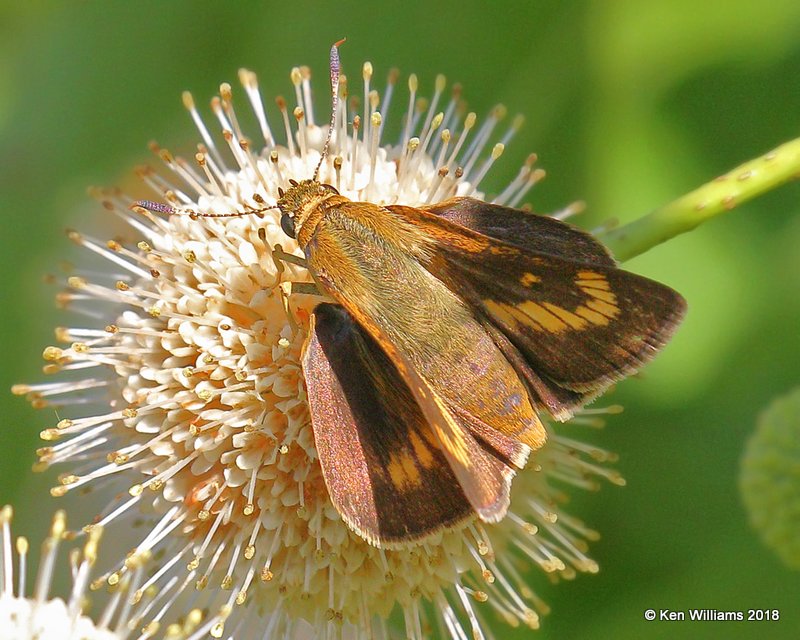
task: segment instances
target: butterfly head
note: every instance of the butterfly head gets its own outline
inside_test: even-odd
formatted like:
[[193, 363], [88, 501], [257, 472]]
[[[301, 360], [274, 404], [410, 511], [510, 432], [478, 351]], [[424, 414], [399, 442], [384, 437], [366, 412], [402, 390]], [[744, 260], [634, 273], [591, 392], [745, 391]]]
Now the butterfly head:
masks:
[[291, 187], [285, 191], [279, 188], [279, 198], [276, 204], [281, 213], [281, 228], [290, 238], [297, 238], [300, 234], [304, 224], [312, 214], [323, 202], [333, 196], [338, 195], [338, 191], [332, 186], [310, 179], [298, 182], [290, 180]]

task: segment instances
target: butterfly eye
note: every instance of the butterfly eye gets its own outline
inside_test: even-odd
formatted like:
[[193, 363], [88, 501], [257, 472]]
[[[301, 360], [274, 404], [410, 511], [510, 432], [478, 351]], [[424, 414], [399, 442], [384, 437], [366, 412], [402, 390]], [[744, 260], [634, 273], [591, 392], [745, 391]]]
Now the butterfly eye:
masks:
[[285, 234], [291, 238], [296, 238], [294, 218], [288, 214], [282, 214], [280, 222], [281, 227]]

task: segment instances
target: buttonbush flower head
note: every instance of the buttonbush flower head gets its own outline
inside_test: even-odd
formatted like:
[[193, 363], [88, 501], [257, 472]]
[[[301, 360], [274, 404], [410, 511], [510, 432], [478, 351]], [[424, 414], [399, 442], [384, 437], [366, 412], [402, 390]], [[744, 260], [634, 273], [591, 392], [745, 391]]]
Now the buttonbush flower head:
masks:
[[[569, 487], [594, 489], [602, 478], [622, 484], [617, 473], [602, 466], [612, 455], [574, 439], [575, 424], [595, 425], [602, 410], [585, 411], [568, 426], [551, 429], [547, 443], [517, 479], [508, 516], [495, 526], [472, 521], [417, 543], [390, 549], [375, 548], [348, 529], [331, 503], [317, 459], [300, 362], [314, 296], [286, 294], [284, 283], [311, 280], [306, 270], [278, 257], [299, 253], [296, 243], [281, 231], [278, 213], [211, 218], [166, 213], [173, 210], [203, 214], [251, 211], [273, 205], [288, 181], [312, 177], [329, 127], [318, 121], [307, 67], [291, 70], [292, 98], [276, 97], [274, 109], [266, 109], [254, 72], [240, 71], [243, 90], [235, 110], [232, 86], [223, 83], [204, 117], [189, 92], [182, 98], [202, 140], [188, 160], [151, 144], [160, 165], [137, 170], [149, 192], [135, 195], [168, 204], [163, 213], [130, 208], [136, 197], [115, 190], [94, 192], [107, 212], [127, 224], [129, 236], [106, 241], [72, 230], [69, 239], [104, 260], [103, 267], [74, 272], [57, 300], [84, 319], [55, 331], [59, 343], [44, 350], [45, 369], [56, 381], [15, 387], [38, 407], [55, 407], [63, 418], [41, 434], [52, 443], [39, 451], [41, 469], [55, 464], [64, 471], [52, 493], [59, 495], [86, 490], [113, 497], [88, 528], [133, 533], [135, 548], [94, 584], [118, 585], [148, 558], [150, 570], [131, 592], [143, 638], [155, 636], [190, 609], [207, 612], [189, 637], [290, 638], [305, 628], [315, 637], [388, 638], [391, 626], [401, 625], [405, 638], [423, 638], [434, 628], [449, 638], [482, 637], [486, 618], [496, 614], [509, 624], [536, 627], [547, 607], [527, 584], [530, 566], [555, 579], [598, 570], [586, 547], [596, 534], [562, 509]], [[420, 205], [462, 194], [485, 198], [482, 182], [521, 124], [521, 117], [503, 126], [506, 109], [497, 105], [484, 119], [464, 110], [459, 85], [447, 93], [445, 78], [437, 76], [430, 99], [422, 97], [414, 74], [401, 91], [398, 71], [390, 71], [383, 91], [376, 91], [371, 64], [365, 63], [359, 91], [342, 75], [338, 111], [329, 154], [320, 167], [320, 178], [353, 200]], [[542, 175], [532, 156], [492, 201], [517, 207]], [[253, 139], [240, 126], [242, 104], [249, 105], [256, 130]], [[577, 209], [573, 205], [555, 215], [565, 216]]]
[[57, 512], [53, 519], [50, 533], [42, 545], [37, 576], [33, 589], [27, 589], [26, 576], [30, 544], [24, 536], [12, 540], [11, 528], [12, 510], [9, 505], [0, 509], [0, 631], [0, 637], [15, 640], [121, 640], [126, 636], [117, 632], [119, 628], [125, 629], [126, 622], [124, 610], [120, 615], [120, 589], [117, 597], [111, 599], [96, 624], [82, 612], [89, 584], [91, 571], [97, 557], [97, 549], [102, 529], [96, 527], [87, 538], [82, 549], [74, 551], [70, 556], [72, 580], [71, 592], [67, 600], [51, 596], [59, 546], [66, 532], [66, 518], [63, 511]]

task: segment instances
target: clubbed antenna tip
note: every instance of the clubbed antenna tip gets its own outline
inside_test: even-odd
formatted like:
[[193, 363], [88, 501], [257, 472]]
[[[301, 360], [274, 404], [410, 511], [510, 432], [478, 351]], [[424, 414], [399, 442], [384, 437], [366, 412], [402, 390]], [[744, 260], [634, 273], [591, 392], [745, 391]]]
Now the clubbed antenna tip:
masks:
[[338, 53], [338, 47], [347, 40], [344, 38], [333, 44], [330, 51], [330, 74], [332, 94], [332, 107], [330, 123], [320, 159], [313, 176], [313, 181], [318, 181], [319, 173], [322, 164], [327, 155], [330, 142], [335, 123], [338, 106], [339, 80], [340, 70], [340, 61]]
[[148, 200], [140, 200], [135, 202], [132, 206], [141, 208], [151, 212], [169, 214], [173, 214], [177, 211], [170, 205], [163, 203], [156, 202]]

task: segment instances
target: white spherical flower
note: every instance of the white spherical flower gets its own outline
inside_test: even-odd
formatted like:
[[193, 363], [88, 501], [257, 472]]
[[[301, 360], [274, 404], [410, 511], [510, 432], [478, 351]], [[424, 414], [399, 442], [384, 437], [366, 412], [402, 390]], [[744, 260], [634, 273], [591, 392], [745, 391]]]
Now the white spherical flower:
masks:
[[[59, 546], [66, 531], [66, 519], [63, 511], [57, 512], [53, 519], [50, 534], [43, 544], [36, 581], [30, 594], [26, 586], [26, 574], [30, 543], [23, 537], [12, 540], [11, 528], [12, 508], [6, 505], [0, 511], [0, 638], [11, 640], [123, 640], [127, 635], [125, 613], [118, 608], [119, 598], [113, 599], [97, 618], [97, 624], [83, 613], [92, 568], [96, 560], [97, 548], [102, 529], [95, 527], [81, 550], [76, 550], [70, 556], [72, 583], [70, 595], [66, 600], [50, 595], [55, 574]], [[14, 553], [12, 543], [16, 551], [16, 572]]]
[[[205, 612], [194, 630], [178, 637], [291, 638], [305, 630], [315, 637], [389, 638], [389, 614], [398, 611], [405, 638], [423, 638], [431, 627], [454, 639], [482, 636], [482, 622], [492, 610], [509, 623], [536, 627], [546, 607], [525, 582], [526, 566], [535, 565], [553, 577], [598, 569], [585, 552], [595, 534], [561, 509], [566, 486], [593, 488], [600, 477], [621, 484], [618, 474], [601, 466], [611, 455], [554, 432], [516, 480], [509, 514], [499, 523], [468, 522], [419, 542], [386, 549], [373, 547], [347, 527], [332, 504], [318, 463], [300, 361], [310, 312], [319, 300], [307, 294], [288, 295], [284, 283], [310, 281], [310, 274], [285, 256], [299, 254], [297, 244], [282, 231], [278, 212], [207, 219], [201, 215], [254, 211], [273, 204], [289, 180], [311, 178], [319, 162], [328, 125], [317, 122], [307, 67], [292, 70], [293, 105], [278, 97], [278, 118], [267, 117], [254, 73], [242, 69], [239, 76], [258, 127], [258, 143], [243, 134], [229, 84], [210, 102], [215, 126], [206, 125], [188, 92], [183, 100], [203, 139], [192, 162], [152, 146], [164, 166], [139, 170], [153, 201], [170, 203], [163, 213], [130, 208], [134, 198], [116, 191], [96, 193], [106, 209], [130, 225], [132, 237], [105, 242], [74, 231], [69, 238], [107, 261], [106, 268], [74, 274], [59, 301], [86, 316], [86, 325], [59, 328], [59, 345], [45, 349], [46, 372], [56, 374], [57, 382], [15, 387], [39, 406], [56, 407], [65, 418], [42, 434], [55, 443], [39, 451], [42, 466], [66, 467], [54, 495], [107, 485], [119, 493], [90, 526], [140, 534], [133, 552], [94, 584], [128, 581], [148, 559], [149, 573], [136, 580], [131, 603], [137, 631], [126, 637], [155, 637], [190, 610]], [[344, 76], [331, 148], [320, 169], [320, 178], [351, 200], [415, 206], [462, 194], [484, 198], [480, 183], [522, 122], [519, 118], [498, 134], [506, 110], [498, 105], [480, 122], [474, 113], [464, 115], [458, 86], [447, 99], [445, 78], [438, 76], [430, 101], [419, 97], [417, 76], [409, 77], [407, 97], [397, 96], [398, 72], [391, 71], [384, 92], [374, 90], [371, 64], [363, 65], [363, 98], [350, 100]], [[493, 202], [517, 207], [541, 175], [532, 157]], [[398, 111], [401, 100], [409, 106], [397, 119], [399, 136], [388, 142], [387, 115]], [[598, 420], [586, 411], [571, 424]]]

